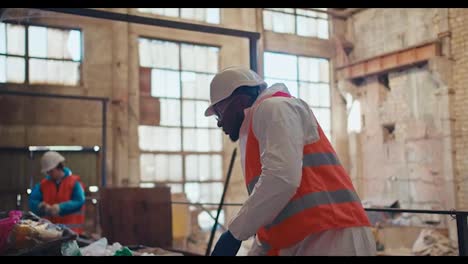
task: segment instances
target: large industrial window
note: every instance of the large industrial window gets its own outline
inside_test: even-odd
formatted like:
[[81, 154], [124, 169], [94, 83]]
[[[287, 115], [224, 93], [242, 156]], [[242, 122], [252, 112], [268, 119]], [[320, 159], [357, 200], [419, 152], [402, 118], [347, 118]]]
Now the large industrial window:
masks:
[[331, 130], [330, 101], [329, 63], [328, 59], [299, 56], [279, 53], [264, 52], [264, 73], [265, 79], [269, 86], [275, 83], [284, 83], [287, 87], [293, 96], [300, 98], [307, 102], [312, 109], [325, 134], [330, 139]]
[[198, 21], [215, 24], [220, 24], [220, 8], [138, 8], [138, 12], [148, 13], [165, 16], [185, 19]]
[[59, 28], [31, 25], [21, 25], [9, 23], [0, 23], [0, 83], [52, 84], [57, 85], [78, 85], [80, 81], [80, 68], [82, 59], [81, 34], [81, 30]]
[[[300, 36], [313, 37], [317, 37], [323, 39], [328, 39], [329, 37], [328, 15], [325, 13], [306, 9], [292, 8], [264, 8], [263, 13], [263, 21], [264, 29], [275, 32], [282, 33], [296, 34]], [[315, 8], [321, 10], [326, 10], [326, 8]]]
[[219, 202], [223, 188], [222, 175], [222, 132], [216, 125], [215, 118], [204, 117], [204, 111], [209, 105], [209, 90], [210, 82], [218, 70], [219, 48], [215, 47], [189, 44], [143, 38], [139, 38], [140, 69], [150, 69], [149, 99], [159, 101], [156, 105], [159, 109], [154, 112], [159, 115], [158, 125], [139, 125], [139, 145], [141, 152], [140, 160], [141, 170], [141, 181], [144, 185], [153, 184], [166, 184], [171, 186], [171, 192], [185, 192], [189, 200], [193, 202]]

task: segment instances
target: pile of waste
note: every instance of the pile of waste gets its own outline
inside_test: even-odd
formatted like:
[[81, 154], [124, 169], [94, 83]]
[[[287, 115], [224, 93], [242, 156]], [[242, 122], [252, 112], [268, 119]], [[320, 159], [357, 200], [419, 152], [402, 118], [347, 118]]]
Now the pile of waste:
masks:
[[62, 245], [61, 254], [64, 256], [184, 256], [180, 253], [167, 251], [159, 248], [144, 248], [137, 250], [130, 250], [130, 248], [126, 246], [122, 246], [120, 243], [116, 242], [111, 245], [108, 242], [107, 238], [102, 238], [84, 247], [79, 247], [76, 241], [70, 241]]
[[49, 221], [39, 217], [30, 212], [24, 213], [21, 211], [10, 211], [7, 217], [0, 219], [0, 254], [9, 255], [26, 255], [33, 252], [42, 250], [48, 247], [52, 249], [63, 242], [74, 239], [78, 236], [72, 231], [62, 226], [53, 224]]
[[431, 229], [423, 229], [417, 239], [413, 245], [412, 251], [415, 255], [422, 256], [454, 256], [458, 255], [458, 248], [456, 243], [440, 233], [435, 230]]
[[140, 246], [134, 250], [117, 242], [109, 244], [107, 238], [101, 238], [97, 240], [86, 243], [81, 248], [78, 244], [78, 235], [70, 229], [62, 225], [52, 223], [46, 219], [39, 217], [31, 212], [11, 211], [7, 214], [6, 212], [0, 212], [0, 255], [21, 256], [25, 256], [32, 255], [36, 256], [40, 255], [59, 256], [184, 256], [181, 253], [169, 251], [159, 248], [155, 248]]

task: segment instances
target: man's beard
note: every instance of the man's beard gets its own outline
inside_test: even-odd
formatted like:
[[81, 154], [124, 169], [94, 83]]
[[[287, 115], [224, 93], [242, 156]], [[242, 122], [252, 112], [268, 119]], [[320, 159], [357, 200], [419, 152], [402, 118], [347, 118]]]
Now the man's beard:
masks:
[[241, 111], [236, 116], [234, 127], [235, 128], [231, 130], [229, 134], [229, 138], [234, 142], [235, 142], [239, 139], [240, 129], [242, 125], [244, 118], [244, 113], [245, 112]]
[[235, 135], [231, 134], [229, 134], [229, 138], [230, 138], [232, 142], [236, 142], [239, 138], [239, 133], [238, 131]]

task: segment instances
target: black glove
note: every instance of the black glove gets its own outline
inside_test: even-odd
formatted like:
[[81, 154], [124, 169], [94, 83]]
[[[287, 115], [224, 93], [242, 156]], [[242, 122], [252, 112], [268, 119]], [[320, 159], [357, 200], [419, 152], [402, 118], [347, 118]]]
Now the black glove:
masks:
[[210, 256], [236, 256], [237, 253], [241, 245], [242, 241], [236, 239], [229, 230], [222, 234], [217, 242], [213, 251]]

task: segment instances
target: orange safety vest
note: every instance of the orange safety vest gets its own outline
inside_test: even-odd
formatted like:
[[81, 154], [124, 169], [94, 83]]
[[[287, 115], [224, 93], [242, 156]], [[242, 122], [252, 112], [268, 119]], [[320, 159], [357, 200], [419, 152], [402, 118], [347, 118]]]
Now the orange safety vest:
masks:
[[[72, 196], [73, 189], [77, 181], [82, 185], [83, 189], [85, 189], [85, 185], [81, 181], [79, 176], [75, 175], [69, 175], [62, 180], [58, 188], [56, 187], [56, 183], [51, 180], [43, 179], [40, 184], [40, 188], [43, 196], [43, 201], [51, 205], [60, 203], [65, 202], [70, 200]], [[85, 206], [83, 205], [80, 210], [71, 214], [66, 215], [62, 216], [45, 216], [45, 218], [56, 224], [63, 224], [74, 231], [78, 234], [82, 234], [85, 218]]]
[[[341, 165], [333, 148], [317, 122], [320, 139], [316, 142], [303, 146], [303, 162], [301, 183], [295, 194], [288, 203], [270, 224], [260, 228], [257, 232], [257, 237], [268, 255], [278, 255], [280, 249], [284, 249], [294, 245], [312, 234], [332, 229], [338, 229], [350, 227], [371, 226], [369, 220], [355, 191], [349, 176]], [[258, 141], [253, 131], [251, 118], [246, 144], [245, 159], [245, 182], [250, 195], [262, 172]], [[253, 109], [257, 107], [264, 100], [275, 96], [288, 97], [293, 97], [285, 92], [277, 92], [269, 97], [263, 98]], [[256, 110], [252, 109], [251, 114]]]

